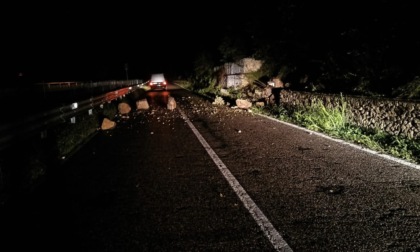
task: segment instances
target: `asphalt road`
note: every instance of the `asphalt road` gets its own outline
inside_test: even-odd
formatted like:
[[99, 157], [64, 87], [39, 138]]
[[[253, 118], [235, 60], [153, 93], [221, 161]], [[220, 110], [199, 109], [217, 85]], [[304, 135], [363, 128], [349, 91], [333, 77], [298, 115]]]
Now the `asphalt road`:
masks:
[[[11, 208], [2, 225], [2, 251], [23, 251], [32, 250], [53, 251], [276, 251], [275, 247], [287, 251], [420, 251], [420, 169], [415, 165], [407, 165], [278, 121], [237, 109], [216, 106], [186, 91], [172, 87], [169, 91], [148, 92], [149, 110], [133, 112], [128, 119], [121, 119], [114, 130], [101, 131], [85, 146], [65, 163], [56, 174], [50, 175], [46, 184], [34, 195]], [[172, 95], [177, 100], [177, 109], [173, 111], [166, 109], [167, 95]]]

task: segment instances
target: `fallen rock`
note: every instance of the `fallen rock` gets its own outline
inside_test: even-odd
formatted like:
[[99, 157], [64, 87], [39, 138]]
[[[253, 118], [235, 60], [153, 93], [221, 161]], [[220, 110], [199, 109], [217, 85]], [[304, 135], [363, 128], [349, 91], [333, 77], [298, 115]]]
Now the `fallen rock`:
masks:
[[118, 104], [118, 110], [120, 114], [127, 114], [131, 111], [131, 107], [128, 103], [122, 102]]
[[167, 109], [172, 110], [174, 110], [176, 107], [176, 102], [174, 97], [170, 96], [168, 98]]
[[241, 109], [250, 109], [248, 108], [252, 107], [252, 103], [246, 100], [242, 99], [237, 99], [236, 102], [237, 107]]
[[102, 122], [101, 129], [103, 130], [107, 130], [112, 129], [116, 127], [116, 122], [113, 121], [107, 118], [104, 118]]
[[145, 110], [149, 109], [149, 105], [147, 99], [143, 99], [136, 101], [136, 104], [137, 110]]

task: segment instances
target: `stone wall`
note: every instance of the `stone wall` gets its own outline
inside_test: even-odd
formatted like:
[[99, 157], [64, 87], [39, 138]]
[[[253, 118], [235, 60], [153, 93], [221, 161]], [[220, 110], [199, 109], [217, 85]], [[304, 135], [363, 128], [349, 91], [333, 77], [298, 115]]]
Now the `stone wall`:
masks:
[[244, 58], [234, 63], [230, 62], [231, 63], [225, 63], [223, 66], [224, 73], [222, 77], [219, 81], [222, 87], [228, 87], [226, 88], [235, 87], [244, 87], [250, 84], [250, 82], [246, 76], [247, 73], [251, 73], [259, 70], [262, 65], [262, 61], [251, 58]]
[[355, 125], [371, 129], [379, 129], [391, 134], [403, 136], [413, 139], [420, 139], [420, 101], [405, 101], [397, 100], [366, 97], [344, 96], [328, 94], [320, 94], [305, 92], [301, 92], [286, 90], [282, 90], [280, 94], [281, 102], [285, 107], [301, 107], [303, 108], [308, 107], [317, 102], [322, 101], [325, 107], [333, 107], [340, 106], [344, 102], [346, 105], [346, 109], [349, 121]]

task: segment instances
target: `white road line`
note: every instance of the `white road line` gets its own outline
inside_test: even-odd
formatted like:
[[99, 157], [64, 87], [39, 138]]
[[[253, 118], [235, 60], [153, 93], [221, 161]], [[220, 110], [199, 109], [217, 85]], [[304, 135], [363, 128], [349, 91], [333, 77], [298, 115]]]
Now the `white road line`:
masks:
[[264, 214], [254, 202], [230, 171], [222, 161], [212, 149], [203, 137], [188, 118], [182, 110], [178, 108], [183, 118], [192, 130], [207, 152], [231, 186], [244, 205], [246, 209], [247, 209], [276, 250], [276, 251], [289, 252], [293, 251], [287, 243]]
[[344, 144], [365, 152], [376, 155], [381, 157], [410, 167], [415, 169], [419, 169], [420, 171], [420, 165], [415, 164], [402, 159], [397, 158], [389, 155], [380, 153], [376, 151], [351, 143], [344, 141], [345, 140], [336, 139], [322, 133], [314, 131], [301, 127], [297, 125], [282, 121], [272, 117], [260, 114], [255, 114], [266, 118], [267, 118], [274, 121], [279, 122], [292, 127], [300, 129], [309, 133], [312, 134], [320, 136], [330, 140]]

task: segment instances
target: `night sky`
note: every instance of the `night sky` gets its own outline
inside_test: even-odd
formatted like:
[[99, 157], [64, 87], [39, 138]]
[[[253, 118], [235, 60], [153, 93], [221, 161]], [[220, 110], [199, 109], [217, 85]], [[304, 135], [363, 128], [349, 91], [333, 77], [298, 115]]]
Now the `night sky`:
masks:
[[[303, 29], [306, 33], [302, 35], [310, 43], [322, 43], [323, 38], [332, 32], [338, 32], [336, 27], [357, 24], [363, 28], [363, 22], [379, 17], [385, 28], [389, 28], [387, 21], [404, 16], [413, 16], [410, 20], [415, 20], [414, 9], [406, 7], [402, 11], [380, 3], [398, 2], [396, 1], [377, 0], [366, 4], [362, 1], [341, 1], [334, 3], [307, 1], [306, 12], [293, 13], [294, 1], [287, 0], [275, 3], [258, 1], [254, 3], [208, 2], [199, 1], [188, 3], [155, 1], [151, 2], [140, 1], [133, 3], [114, 2], [88, 3], [65, 2], [49, 3], [11, 3], [2, 16], [3, 36], [3, 68], [6, 72], [2, 86], [13, 84], [20, 72], [25, 79], [33, 82], [52, 81], [92, 81], [126, 79], [125, 65], [128, 66], [128, 75], [130, 79], [146, 79], [154, 72], [162, 72], [181, 75], [192, 69], [193, 61], [200, 52], [217, 48], [221, 38], [226, 35], [234, 35], [236, 27], [241, 27], [245, 24], [252, 26], [258, 24], [260, 28], [258, 32], [269, 38], [277, 36], [285, 18], [294, 18], [294, 29]], [[278, 10], [281, 6], [290, 8], [280, 16]]]
[[195, 10], [188, 10], [186, 6], [175, 6], [170, 4], [157, 2], [128, 4], [112, 2], [108, 5], [104, 2], [92, 4], [75, 4], [68, 2], [46, 4], [42, 6], [37, 4], [25, 4], [21, 6], [14, 6], [11, 10], [12, 14], [5, 24], [6, 45], [3, 49], [7, 57], [3, 57], [6, 67], [7, 80], [12, 81], [21, 73], [28, 79], [39, 81], [64, 81], [126, 79], [125, 65], [128, 66], [129, 79], [146, 78], [153, 72], [162, 72], [181, 73], [192, 66], [192, 62], [198, 51], [214, 42], [212, 25], [218, 22], [210, 20], [209, 13], [202, 13], [206, 9]]

